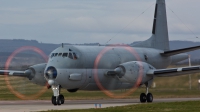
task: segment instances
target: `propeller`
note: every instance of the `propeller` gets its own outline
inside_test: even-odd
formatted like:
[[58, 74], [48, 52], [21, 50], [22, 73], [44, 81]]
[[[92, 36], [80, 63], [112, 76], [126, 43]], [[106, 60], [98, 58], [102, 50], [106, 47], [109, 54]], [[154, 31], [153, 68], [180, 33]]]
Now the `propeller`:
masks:
[[[124, 51], [122, 51], [127, 53], [128, 54], [133, 55], [133, 59], [134, 57], [137, 61], [141, 61], [140, 57], [136, 51], [131, 47], [127, 45], [120, 46], [118, 45], [110, 45], [112, 46], [107, 46], [103, 49], [100, 52], [97, 56], [94, 65], [94, 78], [96, 83], [100, 90], [106, 94], [108, 96], [114, 98], [123, 98], [133, 93], [138, 87], [138, 85], [137, 84], [133, 85], [133, 87], [132, 88], [125, 92], [120, 94], [116, 94], [112, 92], [107, 89], [105, 89], [109, 86], [107, 85], [105, 86], [99, 79], [99, 75], [97, 75], [101, 72], [99, 70], [98, 72], [99, 64], [101, 67], [100, 63], [104, 63], [100, 61], [102, 57], [103, 58], [102, 60], [104, 61], [105, 61], [104, 55], [108, 52], [110, 52], [111, 55], [114, 51], [115, 54], [121, 51], [117, 51], [118, 47], [120, 50], [124, 49]], [[123, 59], [125, 60], [121, 59], [121, 58], [119, 54], [117, 54], [119, 57], [120, 62], [118, 66], [112, 70], [109, 70], [104, 73], [104, 75], [108, 77], [108, 79], [107, 81], [108, 83], [110, 78], [110, 83], [115, 83], [113, 84], [109, 84], [109, 85], [113, 85], [114, 89], [116, 86], [116, 84], [120, 83], [119, 78], [122, 78], [124, 76], [126, 71], [125, 70], [122, 65], [121, 67], [120, 64], [121, 64], [128, 61], [129, 60]], [[117, 81], [118, 79], [118, 83]]]
[[[6, 83], [8, 89], [16, 96], [21, 99], [36, 99], [46, 91], [46, 81], [44, 78], [44, 70], [46, 66], [46, 63], [38, 64], [35, 63], [40, 63], [46, 61], [47, 63], [48, 58], [44, 52], [38, 48], [33, 46], [24, 46], [17, 49], [10, 55], [6, 61], [5, 66], [5, 70], [0, 70], [0, 74], [5, 76], [4, 79]], [[17, 67], [22, 63], [19, 62], [24, 62], [30, 64], [37, 64], [32, 66], [31, 66], [27, 69], [23, 71], [9, 70], [7, 70], [11, 67], [9, 66], [15, 64], [14, 66], [18, 66]], [[16, 56], [25, 51], [32, 51], [37, 54], [39, 55], [37, 57], [35, 54], [31, 56], [34, 56], [32, 57], [29, 55], [28, 59], [25, 57], [15, 58]], [[22, 90], [22, 89], [19, 88], [23, 88], [23, 92], [24, 91], [26, 91], [30, 94], [24, 94], [17, 90]], [[30, 81], [26, 81], [23, 79], [17, 77], [21, 77], [28, 78]], [[7, 77], [9, 76], [18, 76], [16, 77]], [[38, 85], [42, 85], [43, 87], [40, 86], [36, 86]], [[38, 60], [36, 61], [32, 61], [36, 59]], [[12, 59], [16, 58], [15, 59], [15, 60]], [[33, 82], [34, 84], [32, 84]], [[43, 59], [45, 60], [42, 60]], [[23, 82], [25, 83], [22, 83]]]

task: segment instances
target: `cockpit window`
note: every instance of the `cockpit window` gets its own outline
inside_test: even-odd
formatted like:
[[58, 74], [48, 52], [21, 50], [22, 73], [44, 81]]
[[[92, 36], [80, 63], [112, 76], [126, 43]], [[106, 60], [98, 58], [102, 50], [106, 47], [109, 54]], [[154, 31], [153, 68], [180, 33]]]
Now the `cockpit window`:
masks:
[[62, 57], [67, 57], [68, 55], [68, 53], [63, 53]]
[[52, 53], [50, 57], [52, 58], [55, 57], [59, 56], [60, 58], [62, 55], [63, 58], [67, 57], [71, 59], [76, 60], [79, 58], [79, 55], [78, 55], [74, 52], [71, 50], [72, 51], [61, 53]]
[[59, 53], [58, 56], [62, 56], [62, 53]]
[[74, 58], [76, 61], [77, 57], [76, 53], [73, 53]]
[[71, 59], [73, 59], [73, 57], [72, 52], [71, 54], [70, 52], [68, 57]]
[[54, 53], [52, 53], [51, 58], [54, 57]]

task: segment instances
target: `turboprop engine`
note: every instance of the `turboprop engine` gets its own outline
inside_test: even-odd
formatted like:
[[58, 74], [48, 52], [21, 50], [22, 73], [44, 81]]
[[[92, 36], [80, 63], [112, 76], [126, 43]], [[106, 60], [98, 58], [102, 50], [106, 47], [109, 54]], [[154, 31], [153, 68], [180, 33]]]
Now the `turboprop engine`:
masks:
[[46, 63], [42, 63], [44, 64], [40, 64], [34, 65], [29, 67], [25, 72], [27, 74], [27, 78], [33, 83], [37, 84], [38, 85], [45, 86], [46, 85], [46, 81], [44, 77], [44, 72], [46, 65]]
[[120, 81], [128, 83], [135, 83], [139, 80], [141, 80], [140, 84], [143, 84], [148, 81], [153, 79], [153, 77], [149, 76], [146, 75], [149, 70], [151, 70], [155, 69], [155, 68], [147, 63], [143, 62], [135, 61], [130, 61], [132, 62], [128, 62], [120, 64], [117, 68], [114, 69], [114, 71], [109, 71], [105, 73], [105, 75], [110, 76], [115, 76], [113, 75], [117, 76]]

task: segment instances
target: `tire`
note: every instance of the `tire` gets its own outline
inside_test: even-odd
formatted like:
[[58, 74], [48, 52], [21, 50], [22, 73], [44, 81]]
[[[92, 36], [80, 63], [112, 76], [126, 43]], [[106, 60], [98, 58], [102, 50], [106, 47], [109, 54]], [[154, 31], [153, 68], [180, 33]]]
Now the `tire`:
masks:
[[141, 93], [140, 97], [140, 101], [141, 103], [145, 103], [147, 99], [146, 100], [147, 97], [145, 93]]
[[58, 104], [56, 105], [61, 105], [61, 100], [59, 95], [56, 102]]
[[54, 104], [54, 97], [53, 94], [51, 100], [52, 104]]
[[147, 96], [147, 102], [151, 103], [152, 101], [153, 103], [153, 95], [150, 93], [148, 93]]
[[56, 98], [55, 96], [52, 96], [52, 100], [51, 98], [52, 102], [52, 104], [56, 106], [57, 105]]
[[65, 100], [63, 95], [61, 95], [63, 94], [59, 95], [61, 102], [61, 104], [64, 104]]

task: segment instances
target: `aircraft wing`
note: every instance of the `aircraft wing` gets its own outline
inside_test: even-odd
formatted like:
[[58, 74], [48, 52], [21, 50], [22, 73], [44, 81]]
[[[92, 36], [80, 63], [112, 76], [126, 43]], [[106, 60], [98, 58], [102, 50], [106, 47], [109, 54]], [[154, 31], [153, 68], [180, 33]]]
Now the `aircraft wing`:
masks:
[[0, 75], [7, 75], [14, 76], [27, 77], [31, 74], [31, 71], [27, 70], [25, 71], [21, 71], [7, 70], [0, 70]]
[[147, 71], [149, 72], [146, 74], [151, 76], [153, 75], [157, 77], [166, 77], [177, 76], [189, 74], [193, 73], [197, 73], [200, 72], [200, 66], [193, 66], [189, 67], [176, 68], [164, 69], [160, 69]]

